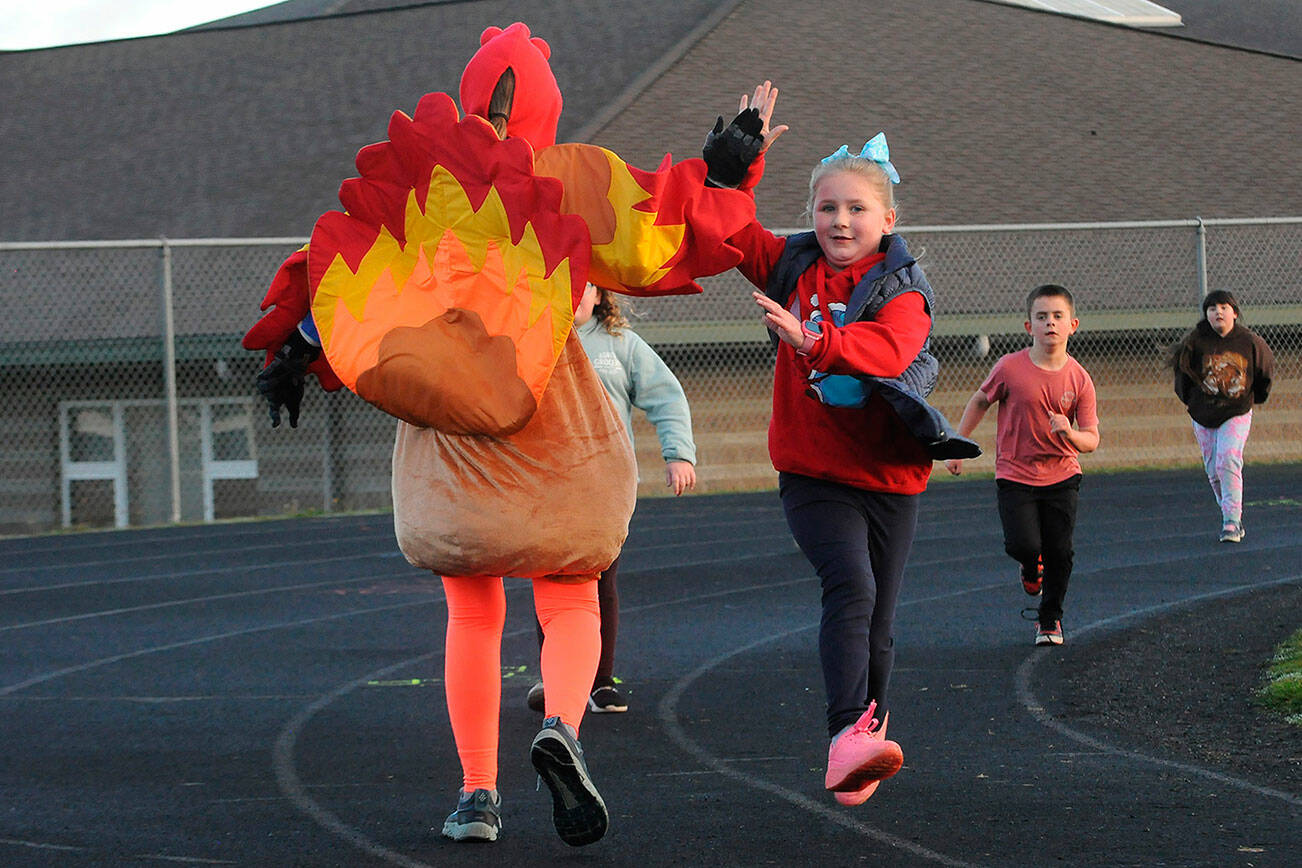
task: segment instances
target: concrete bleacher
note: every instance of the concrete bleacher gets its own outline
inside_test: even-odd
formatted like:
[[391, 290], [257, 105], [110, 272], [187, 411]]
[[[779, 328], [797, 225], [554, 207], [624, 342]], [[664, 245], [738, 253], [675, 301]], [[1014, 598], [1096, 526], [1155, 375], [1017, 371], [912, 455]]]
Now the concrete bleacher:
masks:
[[[1095, 382], [1099, 403], [1101, 446], [1096, 452], [1081, 458], [1085, 472], [1134, 468], [1196, 466], [1200, 460], [1187, 415], [1172, 390], [1170, 377], [1156, 360], [1137, 365], [1130, 359], [1112, 360], [1082, 357]], [[702, 395], [717, 394], [717, 373], [702, 374], [687, 370], [678, 371], [692, 406], [693, 426], [698, 452], [698, 491], [713, 492], [774, 488], [777, 476], [767, 457], [767, 429], [771, 405], [771, 369], [759, 368], [740, 371], [734, 398], [705, 400]], [[1302, 351], [1277, 352], [1277, 374], [1269, 402], [1256, 408], [1246, 456], [1249, 463], [1302, 461]], [[943, 364], [941, 380], [930, 400], [957, 425], [964, 405], [997, 357], [994, 353], [986, 359]], [[640, 414], [635, 414], [634, 435], [640, 470], [640, 496], [664, 496], [663, 464], [654, 430]], [[994, 475], [995, 411], [993, 407], [973, 435], [987, 454], [967, 464], [965, 475]], [[939, 464], [932, 475], [935, 482], [950, 477]]]

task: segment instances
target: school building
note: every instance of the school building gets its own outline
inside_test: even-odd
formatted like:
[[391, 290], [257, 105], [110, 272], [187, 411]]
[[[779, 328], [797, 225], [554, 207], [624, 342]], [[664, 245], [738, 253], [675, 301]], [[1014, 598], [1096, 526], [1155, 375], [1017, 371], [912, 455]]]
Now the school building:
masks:
[[[0, 125], [9, 170], [0, 177], [0, 302], [0, 375], [6, 399], [0, 410], [0, 534], [387, 506], [392, 420], [353, 397], [309, 388], [299, 429], [270, 430], [251, 381], [261, 362], [238, 346], [276, 267], [330, 208], [360, 146], [384, 138], [387, 118], [432, 90], [452, 93], [484, 27], [523, 20], [552, 46], [551, 61], [565, 99], [558, 139], [599, 143], [640, 167], [697, 156], [707, 128], [764, 78], [781, 88], [776, 120], [792, 127], [771, 152], [757, 197], [759, 218], [771, 228], [801, 228], [810, 168], [843, 142], [853, 148], [883, 129], [900, 173], [900, 227], [937, 290], [936, 340], [943, 370], [935, 402], [954, 418], [999, 352], [1020, 346], [1022, 298], [1035, 283], [1058, 281], [1076, 292], [1083, 326], [1072, 347], [1098, 382], [1104, 444], [1085, 464], [1090, 467], [1196, 464], [1197, 450], [1161, 364], [1162, 348], [1196, 320], [1201, 291], [1229, 287], [1278, 354], [1276, 394], [1255, 419], [1248, 461], [1302, 461], [1302, 143], [1295, 120], [1302, 115], [1302, 26], [1283, 4], [1264, 2], [1223, 21], [1209, 0], [1170, 0], [1183, 25], [1134, 27], [988, 0], [816, 0], [796, 6], [774, 0], [479, 2], [341, 2], [322, 15], [316, 0], [296, 0], [175, 35], [0, 54], [0, 72], [10, 95]], [[692, 404], [704, 491], [773, 485], [764, 445], [772, 355], [735, 272], [709, 281], [703, 297], [637, 301], [634, 323], [680, 374]], [[641, 423], [635, 429], [645, 494], [661, 490], [655, 434]], [[977, 432], [992, 452], [993, 422]]]

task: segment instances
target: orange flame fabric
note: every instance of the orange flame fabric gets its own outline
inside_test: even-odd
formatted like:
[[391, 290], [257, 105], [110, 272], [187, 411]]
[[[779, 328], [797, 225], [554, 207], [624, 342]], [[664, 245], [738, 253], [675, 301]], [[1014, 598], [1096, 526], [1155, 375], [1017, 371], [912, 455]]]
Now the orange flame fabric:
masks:
[[[390, 121], [388, 141], [363, 149], [356, 160], [361, 176], [344, 182], [339, 195], [347, 213], [331, 212], [319, 219], [309, 244], [308, 273], [313, 315], [331, 366], [346, 385], [374, 404], [406, 421], [454, 433], [504, 434], [521, 427], [532, 412], [526, 400], [504, 418], [488, 421], [481, 403], [497, 397], [475, 385], [525, 386], [535, 408], [572, 324], [574, 307], [584, 285], [591, 241], [581, 218], [560, 214], [561, 184], [532, 174], [532, 151], [524, 140], [499, 140], [490, 126], [477, 116], [460, 120], [449, 96], [433, 93], [422, 99], [413, 118], [396, 112]], [[452, 311], [472, 312], [473, 319], [457, 318], [467, 349], [487, 347], [470, 333], [509, 340], [514, 354], [448, 353], [448, 332], [430, 324]], [[385, 340], [403, 328], [428, 330], [422, 334]], [[480, 384], [467, 382], [466, 372], [477, 367]], [[422, 393], [423, 409], [409, 400], [413, 391]], [[368, 371], [388, 368], [383, 376], [364, 377]]]
[[696, 277], [721, 273], [737, 265], [743, 257], [726, 239], [754, 219], [754, 201], [750, 196], [733, 190], [705, 187], [706, 166], [700, 158], [670, 165], [668, 155], [658, 171], [649, 172], [633, 168], [608, 149], [571, 142], [539, 151], [535, 161], [536, 173], [561, 180], [564, 191], [561, 210], [582, 216], [591, 234], [592, 260], [589, 280], [602, 287], [630, 295], [646, 296], [701, 293]]
[[573, 312], [587, 279], [620, 292], [642, 295], [700, 292], [695, 276], [727, 270], [741, 259], [725, 239], [753, 218], [753, 200], [741, 193], [704, 187], [705, 164], [695, 159], [652, 173], [632, 168], [607, 149], [577, 144], [552, 146], [535, 155], [524, 139], [499, 140], [490, 125], [477, 116], [460, 118], [449, 96], [435, 93], [422, 98], [412, 118], [396, 111], [389, 124], [389, 140], [364, 148], [356, 159], [359, 176], [342, 183], [339, 199], [347, 211], [326, 213], [318, 221], [308, 248], [306, 272], [312, 311], [330, 366], [344, 384], [370, 402], [402, 420], [450, 433], [502, 436], [518, 431], [534, 413], [572, 325]]
[[[540, 576], [587, 582], [619, 553], [636, 498], [636, 462], [622, 421], [604, 391], [573, 330], [573, 312], [588, 279], [616, 291], [641, 295], [700, 292], [695, 278], [734, 267], [742, 255], [725, 241], [754, 219], [754, 203], [746, 193], [705, 187], [701, 159], [640, 172], [609, 151], [586, 145], [552, 145], [561, 98], [547, 62], [550, 49], [521, 23], [486, 30], [462, 80], [463, 119], [447, 94], [427, 94], [411, 116], [393, 114], [386, 141], [364, 148], [357, 157], [358, 176], [340, 186], [342, 210], [319, 218], [307, 248], [287, 259], [263, 302], [264, 317], [245, 336], [245, 346], [275, 351], [310, 310], [325, 351], [313, 365], [323, 385], [340, 381], [399, 420], [393, 467], [394, 522], [400, 547], [410, 562], [445, 575]], [[516, 75], [516, 96], [502, 141], [484, 117], [492, 90], [508, 65]]]

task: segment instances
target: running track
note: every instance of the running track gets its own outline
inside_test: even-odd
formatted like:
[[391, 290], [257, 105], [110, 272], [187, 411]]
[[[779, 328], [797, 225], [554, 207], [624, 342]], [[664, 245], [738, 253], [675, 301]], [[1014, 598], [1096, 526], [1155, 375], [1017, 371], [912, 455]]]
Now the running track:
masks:
[[640, 503], [621, 569], [622, 618], [618, 670], [630, 691], [629, 714], [586, 717], [582, 734], [592, 772], [612, 811], [612, 830], [599, 844], [573, 851], [555, 838], [546, 789], [537, 793], [526, 750], [539, 722], [522, 701], [538, 665], [527, 582], [509, 580], [500, 784], [504, 801], [504, 836], [494, 845], [453, 845], [437, 835], [460, 781], [441, 689], [443, 605], [440, 584], [397, 555], [389, 515], [289, 520], [0, 540], [0, 865], [408, 866], [493, 864], [692, 865], [1302, 865], [1302, 782], [1286, 791], [1153, 753], [1140, 734], [1089, 730], [1056, 693], [1055, 672], [1091, 650], [1091, 640], [1165, 612], [1302, 582], [1302, 465], [1248, 468], [1247, 539], [1237, 548], [1215, 543], [1216, 511], [1197, 471], [1086, 475], [1063, 648], [1035, 649], [1020, 610], [1026, 600], [1002, 551], [990, 480], [933, 485], [927, 494], [899, 615], [890, 735], [905, 747], [905, 768], [860, 809], [841, 808], [820, 788], [826, 752], [821, 681], [816, 658], [817, 584], [786, 532], [775, 493], [697, 496]]

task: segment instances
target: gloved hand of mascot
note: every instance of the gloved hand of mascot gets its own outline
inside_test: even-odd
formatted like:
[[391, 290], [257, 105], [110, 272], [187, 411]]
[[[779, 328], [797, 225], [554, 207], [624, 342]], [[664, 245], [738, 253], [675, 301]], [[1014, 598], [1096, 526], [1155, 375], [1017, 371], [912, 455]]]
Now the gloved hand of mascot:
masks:
[[702, 156], [707, 166], [707, 185], [734, 189], [742, 183], [751, 164], [761, 152], [763, 147], [763, 124], [758, 109], [750, 108], [741, 111], [725, 129], [722, 115], [718, 117], [713, 129], [708, 133], [702, 152]]
[[296, 429], [308, 366], [319, 356], [321, 349], [311, 344], [295, 328], [269, 364], [256, 376], [257, 391], [267, 400], [272, 427], [277, 428], [281, 423], [281, 405], [287, 410], [290, 427]]

